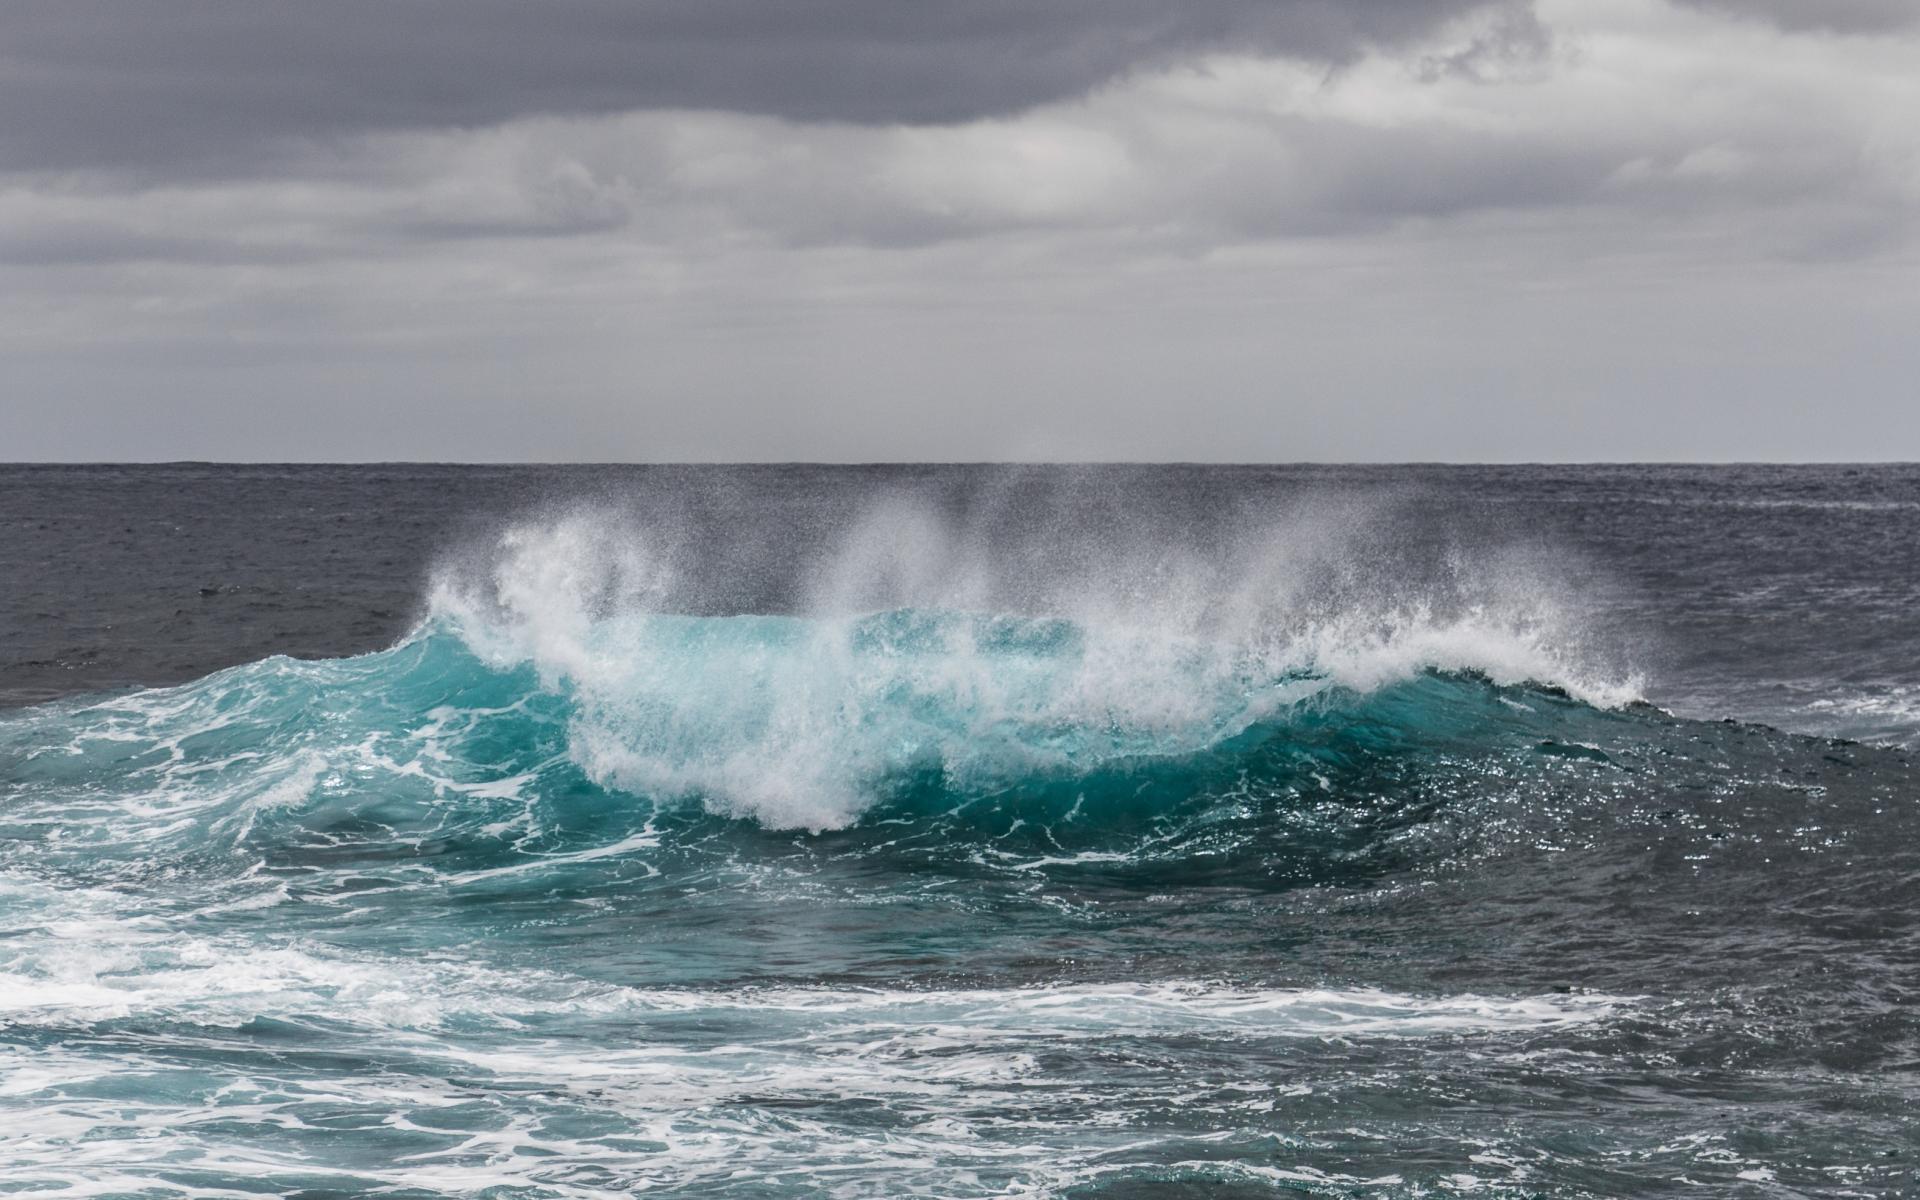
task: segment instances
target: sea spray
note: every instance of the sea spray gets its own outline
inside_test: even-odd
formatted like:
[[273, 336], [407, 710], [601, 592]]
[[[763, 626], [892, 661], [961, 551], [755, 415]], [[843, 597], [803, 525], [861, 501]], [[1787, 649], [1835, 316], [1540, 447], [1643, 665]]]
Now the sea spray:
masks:
[[[95, 572], [71, 594], [172, 686], [80, 694], [0, 713], [0, 1186], [19, 1195], [766, 1198], [1545, 1195], [1902, 1194], [1912, 1191], [1916, 776], [1908, 751], [1719, 719], [1775, 694], [1831, 700], [1786, 716], [1858, 734], [1842, 704], [1907, 693], [1904, 509], [1843, 507], [1865, 487], [1913, 490], [1901, 471], [1361, 470], [743, 469], [556, 472], [558, 503], [528, 502], [521, 471], [393, 468], [254, 469], [223, 498], [234, 536], [206, 555], [159, 530], [141, 573], [73, 544], [35, 569]], [[230, 527], [175, 512], [177, 479], [226, 488], [215, 468], [72, 469], [91, 489], [9, 535], [53, 540], [71, 506], [134, 495], [113, 528]], [[368, 621], [407, 603], [380, 590], [432, 572], [410, 633]], [[1628, 662], [1652, 668], [1644, 692], [1666, 703], [1677, 664], [1693, 663], [1684, 713], [1641, 703]], [[319, 626], [365, 654], [304, 660], [261, 651], [302, 649]], [[113, 605], [123, 582], [160, 615], [133, 622]], [[81, 659], [55, 645], [39, 682]], [[148, 679], [75, 666], [72, 680]], [[1739, 526], [1700, 516], [1738, 500]]]
[[1602, 677], [1581, 663], [1565, 607], [1549, 579], [1516, 570], [1516, 556], [1473, 565], [1455, 556], [1420, 574], [1361, 556], [1379, 535], [1355, 512], [1337, 539], [1326, 521], [1250, 527], [1204, 555], [1169, 544], [1118, 544], [1107, 534], [1099, 562], [1074, 559], [1042, 570], [1044, 542], [999, 551], [1028, 569], [1004, 575], [978, 529], [949, 529], [921, 507], [897, 500], [879, 505], [809, 572], [803, 615], [688, 616], [717, 581], [690, 582], [655, 545], [668, 539], [628, 514], [587, 508], [509, 527], [491, 544], [440, 570], [426, 628], [449, 628], [498, 670], [530, 664], [546, 687], [571, 696], [574, 757], [596, 782], [651, 796], [700, 796], [721, 810], [776, 825], [821, 829], [851, 821], [895, 776], [933, 772], [960, 792], [1008, 786], [1026, 777], [1094, 770], [1112, 762], [1191, 754], [1269, 721], [1329, 687], [1361, 695], [1431, 670], [1475, 673], [1500, 684], [1545, 683], [1607, 707], [1636, 698], [1635, 681]]

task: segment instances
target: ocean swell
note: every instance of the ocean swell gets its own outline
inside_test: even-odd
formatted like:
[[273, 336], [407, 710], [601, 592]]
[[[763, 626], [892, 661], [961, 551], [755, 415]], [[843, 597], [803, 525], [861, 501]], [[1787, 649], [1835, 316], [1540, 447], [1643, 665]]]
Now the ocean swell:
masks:
[[1555, 688], [1595, 707], [1617, 707], [1638, 698], [1636, 681], [1598, 673], [1580, 662], [1567, 613], [1543, 578], [1450, 565], [1443, 575], [1393, 580], [1382, 570], [1359, 575], [1336, 555], [1353, 547], [1306, 538], [1307, 554], [1269, 530], [1210, 560], [1123, 555], [1106, 569], [1007, 578], [993, 565], [1035, 558], [956, 550], [942, 526], [927, 519], [868, 522], [812, 571], [819, 581], [804, 612], [780, 615], [689, 615], [699, 602], [673, 564], [631, 520], [592, 510], [507, 528], [484, 553], [441, 568], [420, 637], [454, 636], [495, 671], [533, 670], [544, 688], [568, 698], [568, 753], [594, 783], [654, 798], [699, 798], [714, 811], [780, 828], [843, 828], [906, 777], [937, 777], [949, 793], [972, 794], [1196, 756], [1311, 709], [1339, 706], [1431, 673]]
[[[514, 525], [438, 570], [422, 620], [397, 646], [362, 656], [313, 662], [269, 657], [182, 686], [43, 705], [0, 720], [0, 747], [15, 765], [0, 827], [20, 864], [118, 887], [191, 876], [200, 907], [242, 913], [319, 883], [374, 898], [420, 881], [461, 892], [566, 889], [689, 877], [782, 854], [779, 830], [855, 838], [850, 854], [1013, 876], [1029, 872], [1301, 881], [1378, 866], [1379, 848], [1471, 777], [1512, 778], [1552, 760], [1600, 768], [1654, 736], [1631, 681], [1584, 666], [1570, 610], [1540, 574], [1455, 559], [1425, 573], [1359, 567], [1349, 542], [1266, 532], [1206, 559], [1164, 548], [1157, 566], [1127, 552], [1047, 573], [1037, 555], [968, 553], [934, 523], [880, 523], [812, 566], [802, 600], [780, 613], [715, 612], [703, 584], [630, 517], [589, 509]], [[933, 561], [975, 565], [934, 571], [909, 551], [945, 537]], [[1028, 563], [1002, 578], [979, 563]]]

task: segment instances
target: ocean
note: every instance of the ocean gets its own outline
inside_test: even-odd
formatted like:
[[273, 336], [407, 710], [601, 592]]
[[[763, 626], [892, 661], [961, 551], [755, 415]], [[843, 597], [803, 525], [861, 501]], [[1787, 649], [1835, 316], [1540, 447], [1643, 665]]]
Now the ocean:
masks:
[[1920, 1196], [1920, 468], [1907, 466], [1275, 467], [557, 467], [157, 465], [0, 467], [0, 1193], [68, 1197], [1348, 1197]]

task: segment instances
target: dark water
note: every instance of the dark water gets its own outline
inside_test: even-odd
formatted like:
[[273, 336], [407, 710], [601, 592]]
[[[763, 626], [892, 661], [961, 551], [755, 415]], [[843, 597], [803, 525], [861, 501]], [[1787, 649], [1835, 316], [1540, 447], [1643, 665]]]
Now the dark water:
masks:
[[1920, 1194], [1920, 776], [1920, 468], [307, 468], [7, 467], [0, 475], [0, 1187], [25, 1195], [761, 1196], [1895, 1196]]

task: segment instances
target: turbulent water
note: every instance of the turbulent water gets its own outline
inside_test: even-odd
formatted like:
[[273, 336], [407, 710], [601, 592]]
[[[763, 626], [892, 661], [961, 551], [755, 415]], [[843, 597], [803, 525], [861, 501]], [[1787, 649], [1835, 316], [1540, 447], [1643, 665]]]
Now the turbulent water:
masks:
[[0, 896], [0, 1192], [68, 1196], [902, 1197], [1915, 1195], [1920, 1181], [1920, 471], [1907, 468], [566, 470], [164, 467], [0, 471]]

